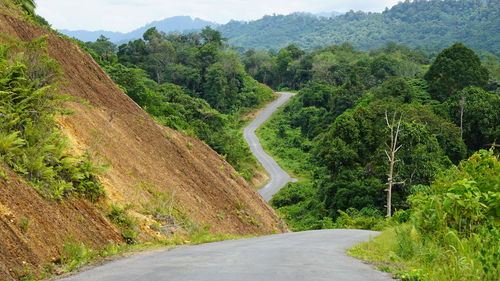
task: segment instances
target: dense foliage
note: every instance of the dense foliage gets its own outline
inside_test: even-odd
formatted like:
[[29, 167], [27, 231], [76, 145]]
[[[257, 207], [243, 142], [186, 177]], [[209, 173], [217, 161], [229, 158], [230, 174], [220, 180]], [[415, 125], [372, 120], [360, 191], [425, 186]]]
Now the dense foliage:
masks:
[[257, 165], [241, 135], [239, 118], [248, 110], [260, 106], [274, 97], [271, 89], [259, 83], [246, 73], [238, 55], [228, 50], [220, 33], [210, 28], [205, 28], [202, 32], [183, 35], [173, 34], [167, 35], [152, 28], [144, 33], [144, 39], [139, 39], [117, 47], [102, 35], [96, 42], [88, 42], [83, 45], [105, 69], [113, 80], [136, 102], [162, 124], [200, 138], [222, 155], [226, 155], [227, 159], [247, 180], [252, 176]]
[[404, 280], [497, 280], [499, 272], [500, 234], [499, 230], [500, 202], [500, 163], [492, 151], [481, 150], [466, 161], [462, 162], [458, 167], [452, 167], [441, 175], [429, 186], [417, 186], [414, 193], [409, 199], [411, 206], [407, 222], [384, 231], [382, 235], [373, 242], [358, 246], [350, 252], [361, 258], [379, 261], [398, 268], [414, 267], [414, 270], [404, 270], [396, 276]]
[[[26, 178], [34, 188], [44, 196], [51, 198], [58, 199], [75, 194], [85, 196], [92, 200], [96, 200], [104, 193], [102, 185], [97, 181], [96, 174], [100, 168], [92, 164], [88, 155], [76, 157], [69, 153], [66, 138], [62, 136], [55, 120], [56, 113], [67, 113], [61, 107], [65, 97], [57, 93], [56, 89], [60, 73], [57, 63], [47, 55], [45, 47], [45, 37], [31, 42], [24, 43], [2, 36], [0, 46], [0, 114], [2, 122], [0, 124], [0, 162], [9, 166], [16, 172]], [[2, 173], [5, 179], [9, 180], [6, 173]]]
[[500, 9], [500, 2], [493, 0], [431, 0], [418, 0], [412, 1], [406, 0], [381, 13], [368, 13], [351, 11], [343, 15], [331, 18], [319, 18], [312, 15], [302, 14], [267, 16], [259, 20], [250, 22], [241, 22], [233, 21], [218, 28], [223, 35], [230, 39], [230, 44], [248, 49], [253, 48], [262, 50], [269, 49], [279, 49], [293, 43], [310, 50], [348, 41], [358, 48], [365, 50], [379, 48], [389, 42], [394, 42], [430, 51], [437, 51], [446, 47], [457, 41], [463, 42], [474, 49], [488, 51], [499, 56], [500, 44], [498, 29], [498, 16]]
[[[429, 69], [426, 65], [429, 61], [422, 53], [392, 43], [379, 50], [364, 52], [354, 50], [350, 45], [332, 46], [308, 54], [294, 46], [289, 46], [263, 63], [256, 63], [259, 53], [251, 53], [246, 56], [245, 62], [248, 70], [259, 79], [263, 79], [262, 71], [271, 69], [268, 75], [280, 75], [275, 69], [285, 69], [277, 80], [281, 87], [303, 87], [298, 95], [270, 122], [259, 132], [265, 146], [275, 154], [283, 166], [306, 180], [288, 185], [273, 198], [272, 203], [296, 230], [341, 226], [347, 216], [377, 218], [382, 219], [386, 200], [384, 191], [387, 187], [388, 175], [387, 145], [390, 137], [387, 117], [401, 119], [398, 143], [401, 147], [398, 151], [393, 180], [398, 183], [392, 195], [393, 210], [403, 210], [409, 207], [407, 199], [415, 186], [430, 184], [438, 173], [456, 164], [478, 149], [488, 148], [499, 139], [500, 97], [476, 86], [488, 87], [494, 84], [493, 80], [479, 84], [477, 79], [461, 79], [461, 84], [449, 91], [456, 79], [443, 79], [439, 84], [429, 77], [451, 76], [472, 77], [481, 71], [487, 80], [488, 74], [475, 53], [459, 42], [442, 52]], [[462, 68], [461, 73], [449, 72], [447, 67], [441, 67], [444, 58], [457, 49], [472, 66]], [[374, 226], [368, 218], [364, 227]], [[458, 63], [451, 59], [445, 59], [452, 65]]]
[[431, 67], [424, 77], [429, 83], [429, 91], [435, 99], [443, 101], [450, 96], [468, 86], [473, 86], [484, 87], [487, 85], [489, 76], [487, 69], [481, 65], [480, 58], [471, 50], [461, 43], [457, 43], [446, 49], [439, 54]]

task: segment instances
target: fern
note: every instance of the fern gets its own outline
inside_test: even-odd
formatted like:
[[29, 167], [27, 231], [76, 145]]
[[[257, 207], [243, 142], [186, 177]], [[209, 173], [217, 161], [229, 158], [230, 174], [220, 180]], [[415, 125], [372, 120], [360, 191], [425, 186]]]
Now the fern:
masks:
[[19, 137], [20, 132], [19, 131], [15, 131], [11, 133], [3, 132], [0, 131], [0, 156], [2, 157], [7, 161], [8, 157], [12, 155], [17, 154], [19, 153], [21, 148], [25, 143], [23, 139]]
[[74, 195], [84, 196], [91, 200], [96, 200], [104, 195], [103, 186], [98, 182], [96, 174], [103, 169], [91, 163], [90, 158], [87, 154], [80, 157], [75, 157], [68, 153], [67, 139], [62, 136], [57, 126], [55, 116], [62, 111], [62, 102], [68, 98], [56, 92], [60, 71], [57, 63], [46, 54], [44, 38], [25, 43], [9, 38], [4, 38], [7, 43], [0, 43], [0, 115], [2, 122], [0, 122], [0, 161], [6, 164], [19, 174], [24, 176], [39, 193], [48, 198], [61, 199]]

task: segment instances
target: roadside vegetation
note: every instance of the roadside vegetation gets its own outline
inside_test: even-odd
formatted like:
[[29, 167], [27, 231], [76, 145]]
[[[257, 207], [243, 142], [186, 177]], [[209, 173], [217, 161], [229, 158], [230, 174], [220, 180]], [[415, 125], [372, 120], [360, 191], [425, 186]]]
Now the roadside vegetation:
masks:
[[224, 234], [212, 234], [206, 229], [191, 234], [187, 237], [183, 236], [175, 236], [168, 240], [156, 241], [132, 244], [121, 244], [111, 243], [99, 249], [92, 248], [82, 243], [78, 243], [73, 241], [67, 241], [62, 250], [61, 255], [51, 263], [46, 265], [42, 272], [34, 272], [28, 268], [20, 269], [16, 270], [22, 281], [35, 281], [69, 274], [87, 266], [97, 266], [118, 259], [130, 256], [143, 254], [155, 251], [164, 251], [177, 246], [186, 245], [192, 245], [227, 240], [250, 238], [252, 236], [240, 236]]
[[381, 269], [393, 272], [402, 280], [497, 280], [499, 273], [500, 234], [499, 230], [500, 204], [499, 186], [500, 182], [500, 162], [492, 151], [481, 150], [459, 165], [451, 168], [439, 175], [430, 186], [418, 186], [408, 200], [410, 206], [406, 220], [383, 231], [381, 235], [370, 242], [361, 244], [350, 250], [349, 253], [356, 257], [374, 262]]

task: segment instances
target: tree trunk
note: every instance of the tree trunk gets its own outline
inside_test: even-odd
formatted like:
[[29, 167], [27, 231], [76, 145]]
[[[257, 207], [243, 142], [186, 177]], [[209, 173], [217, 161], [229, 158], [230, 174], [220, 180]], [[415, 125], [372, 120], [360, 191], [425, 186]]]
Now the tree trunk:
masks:
[[398, 147], [398, 140], [402, 118], [402, 114], [396, 124], [396, 113], [394, 113], [391, 124], [388, 117], [387, 112], [385, 112], [385, 117], [386, 123], [390, 131], [391, 137], [390, 144], [391, 145], [387, 144], [389, 150], [385, 150], [386, 156], [388, 157], [389, 163], [388, 179], [386, 193], [387, 191], [387, 200], [386, 204], [387, 212], [386, 217], [392, 217], [392, 190], [394, 185], [403, 183], [398, 183], [394, 182], [394, 168], [395, 164], [398, 160], [396, 158], [396, 154], [402, 146], [400, 144]]
[[460, 127], [461, 139], [463, 139], [463, 119], [464, 113], [466, 102], [465, 96], [466, 95], [462, 94], [461, 99], [459, 103], [460, 107]]

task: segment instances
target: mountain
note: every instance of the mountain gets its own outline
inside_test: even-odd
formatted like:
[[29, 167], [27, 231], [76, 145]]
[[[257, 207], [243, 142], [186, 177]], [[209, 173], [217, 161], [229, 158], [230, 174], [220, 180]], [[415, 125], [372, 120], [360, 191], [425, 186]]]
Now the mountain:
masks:
[[444, 1], [408, 1], [402, 2], [381, 13], [350, 12], [336, 17], [330, 18], [298, 13], [285, 16], [281, 15], [267, 16], [255, 21], [247, 22], [232, 21], [217, 28], [222, 32], [223, 36], [230, 39], [229, 43], [237, 47], [261, 49], [279, 49], [293, 43], [303, 48], [315, 49], [329, 45], [349, 42], [359, 49], [371, 49], [378, 48], [389, 42], [393, 42], [430, 51], [437, 51], [459, 41], [475, 49], [489, 51], [498, 55], [500, 51], [500, 22], [498, 16], [500, 12], [500, 1], [454, 0]]
[[156, 27], [160, 31], [167, 33], [176, 32], [186, 32], [195, 30], [199, 30], [207, 26], [216, 27], [219, 25], [213, 22], [207, 21], [197, 18], [192, 18], [188, 16], [176, 16], [157, 21], [152, 22], [144, 26], [127, 33], [115, 32], [101, 30], [99, 31], [92, 31], [78, 30], [74, 31], [68, 30], [60, 30], [60, 32], [68, 36], [73, 37], [85, 42], [94, 41], [101, 35], [103, 35], [115, 43], [122, 43], [140, 38], [141, 38], [145, 31], [152, 27]]

